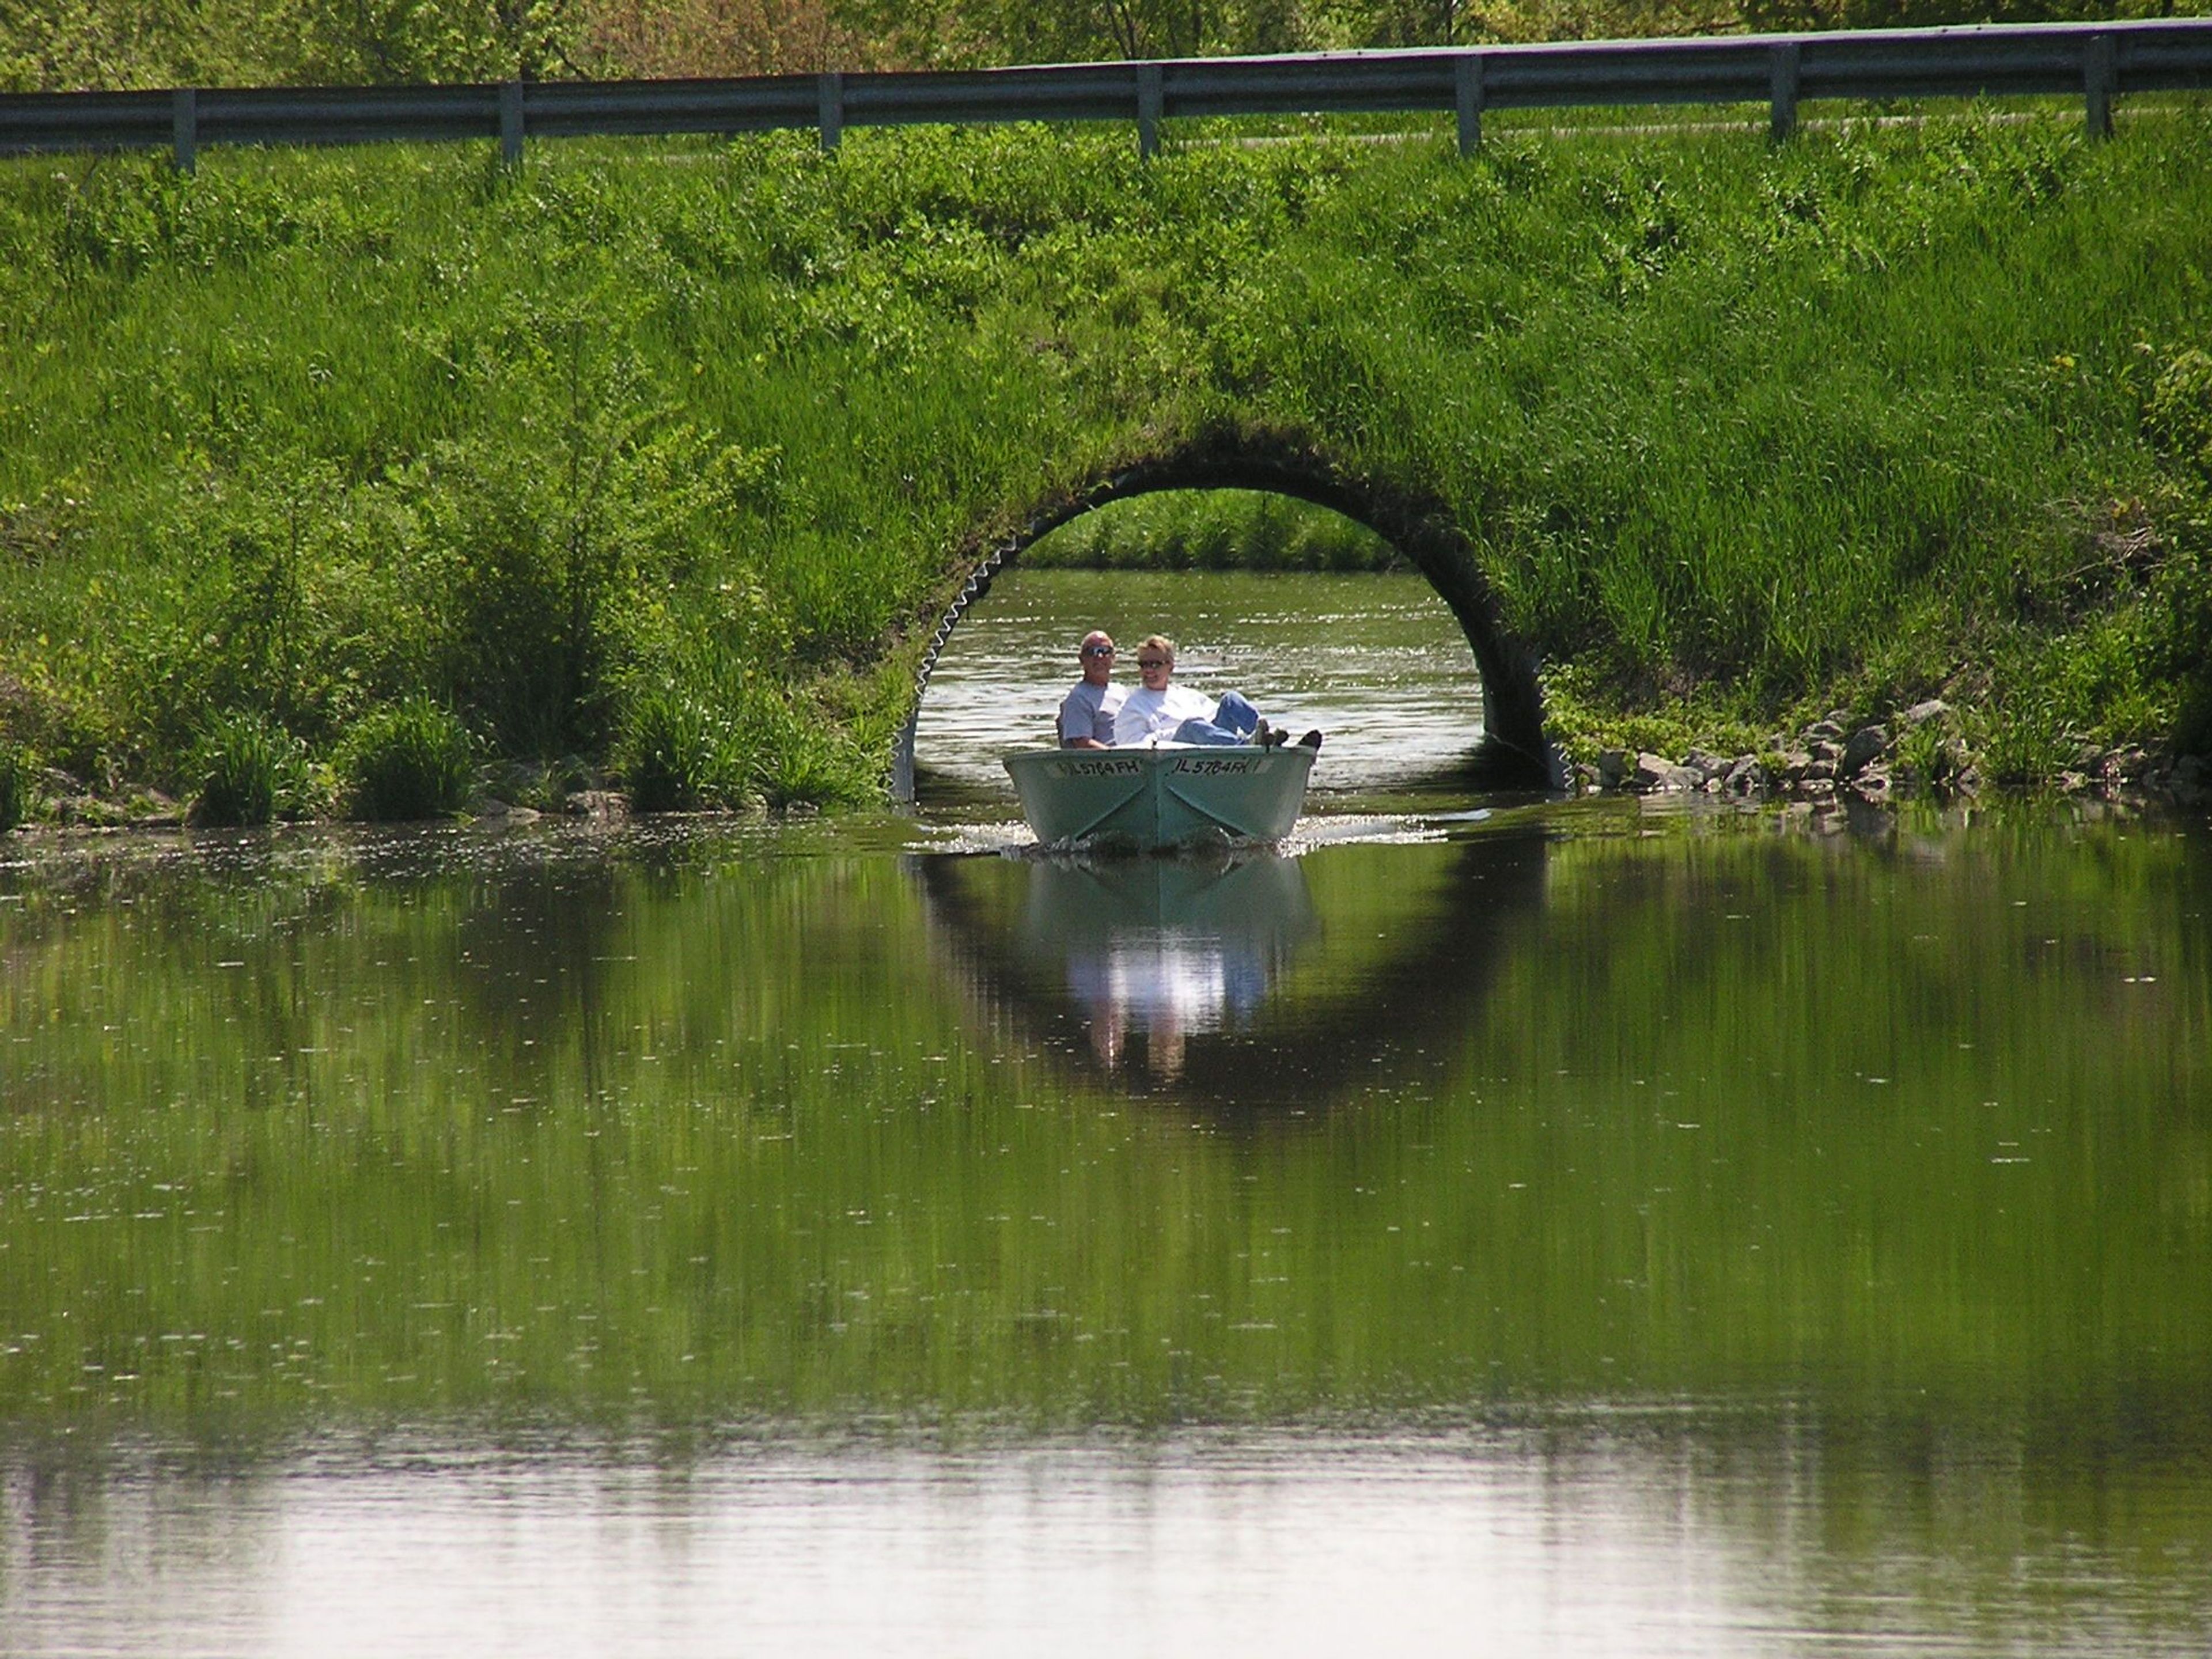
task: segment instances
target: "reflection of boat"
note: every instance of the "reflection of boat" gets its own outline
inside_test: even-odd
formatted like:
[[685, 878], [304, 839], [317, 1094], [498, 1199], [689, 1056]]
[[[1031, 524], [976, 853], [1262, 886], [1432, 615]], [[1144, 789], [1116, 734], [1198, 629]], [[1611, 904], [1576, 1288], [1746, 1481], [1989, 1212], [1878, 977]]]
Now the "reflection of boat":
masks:
[[1268, 841], [1287, 835], [1298, 814], [1316, 750], [1294, 744], [1267, 749], [1247, 745], [1083, 750], [1057, 750], [1019, 752], [1003, 757], [1031, 827], [1044, 843], [1122, 842], [1143, 850], [1214, 838]]
[[1189, 1060], [1214, 1043], [1239, 1042], [1262, 1021], [1278, 979], [1302, 945], [1319, 934], [1320, 926], [1300, 863], [1268, 849], [1243, 848], [1202, 858], [1146, 859], [926, 860], [918, 866], [939, 915], [979, 945], [990, 940], [1002, 963], [994, 976], [1070, 1016], [1063, 1030], [1105, 1072], [1140, 1091], [1175, 1083]]
[[1111, 861], [1101, 864], [1041, 865], [1034, 871], [1018, 940], [1020, 954], [1048, 976], [1059, 968], [1067, 992], [1085, 1012], [1091, 1048], [1110, 1072], [1138, 1062], [1156, 1080], [1169, 1080], [1181, 1070], [1187, 1042], [1193, 1036], [1251, 1025], [1278, 972], [1317, 923], [1301, 868], [1295, 860], [1261, 854], [1212, 868], [1180, 860]]
[[1540, 834], [1511, 834], [1449, 843], [1335, 846], [1297, 860], [1253, 848], [1212, 859], [1110, 860], [934, 854], [912, 860], [933, 926], [989, 1018], [1006, 1018], [1060, 1059], [1133, 1096], [1170, 1097], [1234, 1112], [1303, 1112], [1403, 1080], [1462, 1051], [1499, 964], [1527, 945], [1527, 923], [1542, 904], [1546, 844]]

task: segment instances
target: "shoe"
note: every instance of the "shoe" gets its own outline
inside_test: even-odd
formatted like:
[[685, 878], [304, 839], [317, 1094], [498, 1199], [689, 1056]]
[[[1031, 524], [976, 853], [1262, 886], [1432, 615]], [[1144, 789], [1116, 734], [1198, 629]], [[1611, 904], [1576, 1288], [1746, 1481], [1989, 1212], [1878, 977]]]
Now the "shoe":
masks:
[[1299, 745], [1317, 750], [1321, 748], [1323, 739], [1322, 733], [1317, 728], [1307, 732], [1298, 741]]
[[1253, 745], [1266, 748], [1279, 739], [1279, 734], [1273, 732], [1266, 719], [1262, 717], [1258, 720], [1249, 741]]

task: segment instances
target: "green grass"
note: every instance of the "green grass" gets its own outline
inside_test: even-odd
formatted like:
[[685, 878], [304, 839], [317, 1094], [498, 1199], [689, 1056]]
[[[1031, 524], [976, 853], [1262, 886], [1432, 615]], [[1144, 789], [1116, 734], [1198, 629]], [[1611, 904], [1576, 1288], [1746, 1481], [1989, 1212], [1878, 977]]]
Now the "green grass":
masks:
[[[801, 139], [540, 145], [511, 173], [480, 148], [210, 155], [188, 179], [143, 159], [0, 164], [0, 733], [83, 775], [173, 779], [208, 709], [262, 717], [327, 762], [368, 711], [422, 697], [453, 709], [503, 757], [606, 762], [672, 803], [861, 799], [878, 785], [923, 640], [975, 550], [1129, 465], [1233, 433], [1288, 442], [1370, 489], [1441, 502], [1472, 544], [1510, 628], [1572, 684], [1563, 738], [1638, 720], [1713, 732], [1943, 694], [1983, 744], [2027, 753], [2034, 733], [2197, 747], [2211, 727], [2212, 539], [2201, 355], [2212, 331], [2212, 120], [2188, 105], [2087, 143], [2076, 112], [1994, 125], [1976, 112], [1907, 127], [1822, 127], [1778, 149], [1741, 131], [1499, 136], [1470, 162], [1434, 137], [1380, 145], [1321, 130], [1281, 145], [1194, 147], [1140, 165], [1119, 131], [855, 132], [833, 158]], [[1265, 559], [1231, 521], [1288, 513], [1222, 499], [1189, 507], [1139, 501], [1061, 532], [1100, 561]], [[652, 781], [684, 707], [729, 726]], [[1320, 563], [1376, 556], [1357, 535], [1308, 549]]]
[[1394, 548], [1377, 533], [1333, 511], [1282, 495], [1249, 490], [1169, 490], [1123, 501], [1082, 515], [1023, 553], [1023, 563], [1040, 568], [1354, 571], [1401, 568], [1403, 562]]

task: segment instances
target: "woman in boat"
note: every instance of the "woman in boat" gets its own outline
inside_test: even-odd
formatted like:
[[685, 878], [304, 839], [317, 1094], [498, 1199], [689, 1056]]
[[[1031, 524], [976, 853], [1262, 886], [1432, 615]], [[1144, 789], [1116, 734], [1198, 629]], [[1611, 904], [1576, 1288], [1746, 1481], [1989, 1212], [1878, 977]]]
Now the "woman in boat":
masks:
[[[1115, 744], [1119, 746], [1170, 742], [1206, 745], [1256, 744], [1264, 747], [1282, 742], [1285, 734], [1272, 730], [1249, 701], [1235, 690], [1225, 692], [1217, 700], [1171, 683], [1176, 647], [1172, 641], [1155, 633], [1138, 647], [1140, 686], [1125, 697], [1115, 721]], [[1318, 747], [1319, 733], [1312, 733], [1313, 744]]]

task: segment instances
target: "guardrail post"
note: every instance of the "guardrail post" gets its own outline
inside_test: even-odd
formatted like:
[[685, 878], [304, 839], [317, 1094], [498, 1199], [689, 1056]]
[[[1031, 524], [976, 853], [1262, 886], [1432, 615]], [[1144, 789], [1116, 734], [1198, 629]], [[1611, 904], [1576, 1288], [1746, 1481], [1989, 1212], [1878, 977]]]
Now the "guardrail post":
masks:
[[1163, 71], [1158, 63], [1148, 63], [1137, 65], [1138, 117], [1140, 157], [1148, 159], [1157, 155], [1159, 146], [1159, 125], [1164, 107]]
[[842, 73], [832, 71], [817, 75], [817, 118], [820, 149], [825, 153], [834, 153], [840, 148], [843, 122]]
[[1801, 51], [1797, 42], [1787, 42], [1773, 47], [1771, 65], [1771, 141], [1778, 144], [1787, 140], [1795, 131], [1801, 76]]
[[188, 174], [195, 172], [197, 145], [197, 91], [191, 88], [179, 88], [173, 91], [173, 164], [177, 171]]
[[2084, 50], [2084, 84], [2087, 131], [2092, 139], [2109, 138], [2112, 134], [2112, 103], [2117, 81], [2116, 53], [2112, 35], [2100, 33], [2090, 38]]
[[1483, 61], [1481, 54], [1470, 52], [1454, 59], [1458, 149], [1462, 157], [1472, 155], [1480, 146], [1483, 95]]
[[511, 167], [520, 164], [522, 155], [524, 137], [523, 87], [520, 80], [501, 82], [499, 90], [499, 112], [502, 163]]

